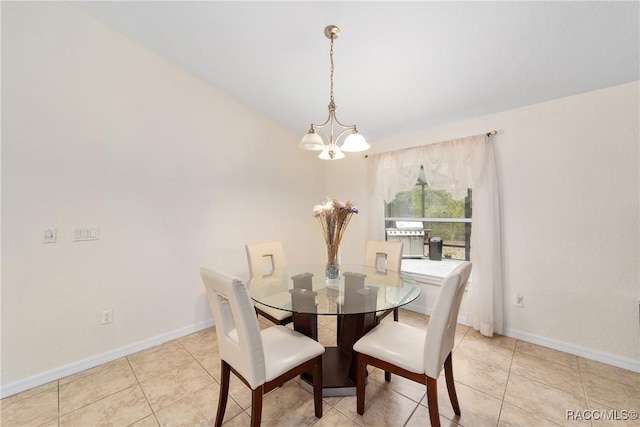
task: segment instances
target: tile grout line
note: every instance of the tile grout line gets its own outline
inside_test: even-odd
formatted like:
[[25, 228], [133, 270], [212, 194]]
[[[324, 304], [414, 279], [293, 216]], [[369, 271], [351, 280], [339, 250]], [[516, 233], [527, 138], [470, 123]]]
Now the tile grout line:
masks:
[[[572, 393], [566, 392], [566, 391], [545, 383], [537, 379], [513, 373], [513, 375], [519, 376], [542, 385], [561, 392], [572, 395]], [[537, 417], [544, 419], [557, 425], [560, 425], [556, 421], [550, 420], [546, 414], [546, 412], [544, 415], [533, 412], [509, 402], [506, 402], [513, 406], [528, 413], [532, 414]], [[548, 360], [525, 352], [520, 352], [529, 357], [533, 357], [542, 360], [546, 362], [553, 362]], [[516, 347], [514, 347], [514, 358], [517, 351], [517, 344], [521, 340], [516, 340]], [[509, 371], [508, 380], [511, 376], [511, 370], [513, 363], [513, 359]], [[502, 405], [503, 407], [505, 401], [503, 396]], [[506, 387], [505, 389], [505, 397], [506, 395]], [[501, 411], [502, 413], [502, 406]], [[581, 381], [582, 384], [582, 378]]]
[[[545, 382], [540, 379], [525, 375], [519, 374], [514, 373], [514, 375], [530, 380], [549, 388], [553, 389], [562, 393], [571, 395], [577, 397], [578, 395], [553, 385]], [[528, 354], [522, 353], [529, 357], [533, 357], [548, 363], [555, 363], [546, 359], [535, 356]], [[582, 378], [582, 376], [580, 376], [580, 382], [584, 389]], [[562, 365], [565, 366], [567, 365]], [[511, 371], [510, 374], [511, 376]], [[520, 408], [523, 409], [525, 408]]]
[[[406, 427], [409, 422], [419, 407], [420, 406], [420, 402], [417, 402], [416, 406], [414, 408], [403, 425], [403, 427]], [[440, 416], [440, 412], [439, 410], [438, 416]]]
[[[101, 401], [112, 396], [130, 388], [136, 384], [132, 384], [101, 397], [97, 399], [82, 405], [64, 414], [61, 414], [61, 395], [60, 388], [68, 384], [71, 384], [79, 380], [84, 379], [96, 374], [94, 371], [94, 373], [80, 376], [80, 377], [74, 380], [61, 385], [58, 379], [58, 420], [63, 417]], [[126, 359], [126, 356], [114, 360], [95, 367], [89, 370], [93, 370], [99, 367], [104, 366], [108, 364], [113, 363], [121, 359]]]
[[60, 420], [61, 416], [60, 411], [61, 406], [60, 397], [60, 382], [61, 381], [57, 380], [57, 395], [58, 399], [57, 416], [57, 421], [58, 427], [60, 426]]
[[[139, 378], [132, 366], [128, 356], [125, 356], [127, 363], [133, 374], [135, 379], [136, 379], [136, 384], [140, 389], [147, 403], [156, 422], [159, 427], [160, 423], [158, 419], [152, 406], [151, 405], [146, 393], [141, 385]], [[144, 418], [140, 418], [142, 419], [146, 418], [146, 415]], [[141, 420], [136, 421], [137, 422]]]
[[562, 367], [561, 369], [573, 369], [573, 367], [563, 363], [548, 359], [536, 354], [525, 352], [527, 351], [520, 351], [518, 352], [524, 356], [544, 361], [546, 363]]
[[498, 427], [500, 423], [500, 420], [502, 416], [502, 412], [504, 407], [505, 400], [507, 389], [511, 375], [511, 370], [512, 368], [518, 342], [518, 340], [516, 340], [512, 350], [511, 359], [508, 370], [507, 377], [505, 384], [505, 389], [504, 389], [500, 403], [500, 408], [496, 422], [496, 427]]
[[95, 404], [111, 397], [123, 391], [130, 389], [134, 387], [139, 384], [132, 384], [122, 389], [115, 392], [102, 397], [96, 400], [79, 407], [74, 409], [71, 411], [60, 416], [59, 419], [67, 416]]
[[192, 354], [192, 353], [183, 343], [178, 340], [178, 343], [195, 361], [213, 380], [216, 384], [220, 384], [206, 368], [195, 355]]
[[[177, 342], [193, 359], [211, 378], [215, 384], [216, 384], [220, 387], [219, 381], [215, 379], [211, 373], [204, 367], [198, 358], [194, 356], [184, 344], [178, 338]], [[240, 412], [228, 420], [227, 422], [239, 416], [243, 413], [250, 415], [234, 397], [229, 392], [228, 399], [230, 398], [241, 410]], [[190, 396], [196, 393], [200, 391], [209, 386], [209, 384], [200, 389], [193, 392]], [[185, 396], [185, 397], [177, 401], [183, 400], [189, 396]], [[216, 415], [214, 415], [213, 423], [215, 423], [215, 419]], [[276, 391], [275, 389], [271, 392]], [[217, 408], [216, 413], [217, 415]], [[154, 413], [155, 416], [155, 410]]]
[[[581, 383], [584, 400], [586, 404], [587, 408], [585, 409], [591, 409], [591, 406], [590, 401], [587, 396], [586, 389], [584, 382], [584, 376], [582, 371], [582, 367], [579, 359], [577, 358], [578, 371], [580, 376], [580, 383]], [[589, 420], [590, 425], [593, 427], [593, 420]]]
[[[514, 356], [515, 358], [517, 343], [521, 340], [516, 340], [516, 346], [514, 346], [513, 353], [507, 376], [507, 381], [505, 385], [505, 390], [501, 399], [500, 410], [497, 422], [498, 426], [502, 414], [502, 410], [504, 406], [507, 386], [512, 374], [511, 372]], [[536, 379], [516, 374], [513, 374], [532, 381], [542, 385], [564, 393], [571, 394], [563, 390], [545, 383]], [[507, 402], [511, 405], [535, 416], [556, 424], [555, 421], [549, 420], [547, 416], [535, 413], [514, 404]], [[458, 381], [461, 384], [487, 396], [497, 399], [484, 391]], [[476, 359], [472, 359], [479, 363], [482, 363], [488, 366], [493, 366], [487, 364], [487, 363]], [[528, 356], [535, 357], [546, 361], [546, 360], [526, 353], [522, 353]], [[495, 368], [502, 370], [501, 368]]]

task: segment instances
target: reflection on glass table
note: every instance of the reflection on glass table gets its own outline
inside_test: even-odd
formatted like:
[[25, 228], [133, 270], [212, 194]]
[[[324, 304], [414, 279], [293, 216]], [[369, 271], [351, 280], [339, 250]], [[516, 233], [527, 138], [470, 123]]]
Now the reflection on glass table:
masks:
[[[354, 343], [376, 325], [376, 312], [391, 310], [409, 303], [418, 297], [421, 289], [414, 279], [405, 274], [390, 271], [382, 272], [373, 267], [358, 265], [341, 265], [341, 275], [339, 280], [328, 283], [325, 279], [325, 264], [292, 266], [276, 269], [270, 274], [254, 277], [249, 281], [248, 286], [252, 299], [257, 302], [275, 308], [293, 312], [293, 329], [317, 340], [317, 316], [324, 315], [337, 316], [336, 347], [327, 347], [323, 359], [323, 387], [325, 396], [334, 396], [355, 394], [355, 358], [352, 358], [352, 348]], [[303, 380], [310, 382], [310, 375], [303, 375]]]

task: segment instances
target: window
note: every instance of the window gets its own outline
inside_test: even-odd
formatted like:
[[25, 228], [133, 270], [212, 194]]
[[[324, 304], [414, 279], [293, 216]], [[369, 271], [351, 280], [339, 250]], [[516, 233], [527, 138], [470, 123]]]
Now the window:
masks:
[[434, 190], [428, 187], [422, 166], [417, 184], [411, 190], [397, 193], [394, 199], [385, 205], [385, 229], [396, 228], [396, 221], [421, 221], [425, 230], [425, 242], [423, 256], [428, 256], [428, 243], [430, 237], [440, 237], [443, 241], [443, 258], [458, 260], [470, 260], [471, 219], [472, 215], [472, 190], [468, 189], [466, 198], [462, 200], [455, 200], [446, 190]]

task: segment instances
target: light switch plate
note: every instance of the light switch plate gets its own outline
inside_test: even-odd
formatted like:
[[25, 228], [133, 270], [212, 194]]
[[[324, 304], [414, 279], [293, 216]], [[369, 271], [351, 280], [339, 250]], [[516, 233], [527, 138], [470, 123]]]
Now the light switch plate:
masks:
[[82, 241], [99, 240], [99, 227], [73, 227], [72, 232], [72, 241], [76, 242], [77, 241]]
[[45, 228], [43, 229], [42, 238], [42, 243], [56, 243], [57, 239], [57, 229], [55, 228]]

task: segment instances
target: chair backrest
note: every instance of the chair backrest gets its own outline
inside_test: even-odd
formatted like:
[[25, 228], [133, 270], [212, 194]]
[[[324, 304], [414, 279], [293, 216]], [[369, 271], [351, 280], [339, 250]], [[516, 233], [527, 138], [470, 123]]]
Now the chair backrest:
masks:
[[461, 302], [470, 274], [472, 266], [470, 262], [464, 261], [445, 278], [435, 303], [428, 325], [424, 350], [424, 364], [426, 376], [437, 379], [442, 369], [445, 360], [453, 348], [458, 314]]
[[399, 241], [379, 241], [369, 240], [366, 245], [364, 265], [366, 266], [378, 268], [378, 254], [386, 255], [386, 270], [400, 272], [401, 270], [402, 257], [403, 243]]
[[283, 248], [281, 242], [262, 242], [260, 243], [251, 243], [246, 245], [246, 251], [250, 277], [271, 273], [274, 269], [287, 266], [286, 265]]
[[245, 285], [239, 280], [222, 272], [201, 268], [201, 275], [205, 286], [207, 297], [214, 320], [217, 335], [220, 358], [225, 361], [244, 377], [253, 389], [265, 382], [266, 377], [264, 352], [262, 339], [254, 308]]

